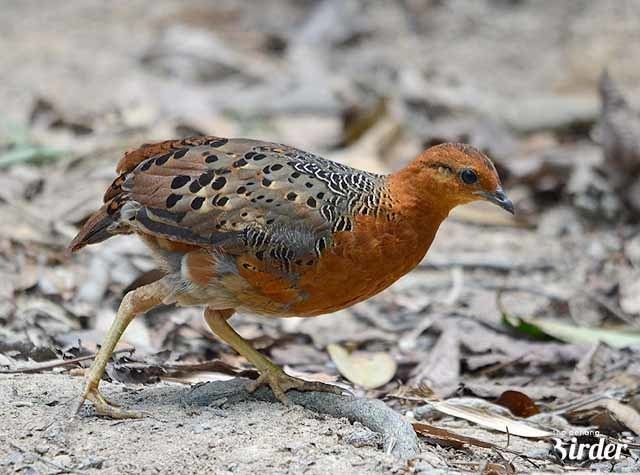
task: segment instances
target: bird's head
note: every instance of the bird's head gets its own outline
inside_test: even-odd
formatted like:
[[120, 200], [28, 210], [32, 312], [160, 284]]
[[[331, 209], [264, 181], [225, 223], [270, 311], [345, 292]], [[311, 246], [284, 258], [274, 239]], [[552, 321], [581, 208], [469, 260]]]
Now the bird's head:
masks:
[[503, 190], [496, 168], [487, 156], [475, 148], [469, 145], [456, 143], [445, 143], [430, 148], [425, 151], [401, 173], [408, 182], [407, 186], [413, 187], [417, 196], [423, 194], [428, 195], [432, 201], [437, 200], [441, 205], [450, 209], [458, 205], [480, 200], [488, 201], [499, 206], [510, 213], [514, 214], [514, 206]]

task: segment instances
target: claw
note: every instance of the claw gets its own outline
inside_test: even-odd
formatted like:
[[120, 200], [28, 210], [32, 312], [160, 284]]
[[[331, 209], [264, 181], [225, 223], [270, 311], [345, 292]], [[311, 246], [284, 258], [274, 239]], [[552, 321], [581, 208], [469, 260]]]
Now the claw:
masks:
[[251, 393], [263, 385], [268, 385], [277, 399], [285, 405], [291, 405], [290, 401], [285, 392], [293, 389], [300, 391], [306, 391], [327, 392], [339, 395], [343, 393], [343, 389], [339, 387], [319, 382], [306, 381], [299, 378], [293, 377], [287, 374], [279, 367], [273, 367], [262, 371], [258, 379], [248, 385], [247, 391]]
[[88, 381], [74, 413], [74, 416], [78, 414], [85, 401], [88, 400], [93, 403], [96, 413], [100, 415], [116, 419], [138, 419], [144, 417], [146, 414], [142, 412], [132, 411], [123, 409], [117, 404], [109, 401], [101, 394], [96, 384]]

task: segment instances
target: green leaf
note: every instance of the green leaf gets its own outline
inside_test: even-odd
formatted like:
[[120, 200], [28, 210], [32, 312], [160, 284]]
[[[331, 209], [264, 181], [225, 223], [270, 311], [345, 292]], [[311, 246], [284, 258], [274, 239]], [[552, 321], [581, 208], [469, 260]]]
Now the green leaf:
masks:
[[23, 146], [14, 148], [0, 154], [0, 168], [6, 168], [19, 163], [41, 163], [60, 158], [64, 154], [62, 151], [50, 148], [37, 146]]
[[17, 124], [9, 120], [0, 113], [0, 169], [7, 168], [20, 163], [40, 164], [58, 159], [65, 155], [65, 151], [37, 144], [31, 139], [28, 128]]
[[506, 326], [516, 331], [527, 335], [538, 340], [549, 340], [554, 338], [545, 332], [539, 327], [520, 318], [510, 316], [506, 314], [503, 314], [502, 319], [502, 323]]
[[503, 323], [511, 328], [539, 339], [551, 338], [570, 343], [596, 343], [600, 341], [614, 348], [622, 348], [631, 346], [640, 345], [640, 332], [624, 329], [607, 329], [577, 326], [572, 324], [535, 318], [529, 318], [525, 319], [503, 315]]

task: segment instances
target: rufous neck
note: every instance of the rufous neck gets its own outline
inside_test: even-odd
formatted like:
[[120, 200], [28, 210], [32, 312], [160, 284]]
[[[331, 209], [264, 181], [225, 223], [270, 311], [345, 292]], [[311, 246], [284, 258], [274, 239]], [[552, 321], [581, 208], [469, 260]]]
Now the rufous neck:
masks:
[[397, 208], [397, 212], [406, 219], [414, 222], [414, 225], [427, 231], [435, 231], [440, 224], [448, 215], [455, 205], [445, 198], [446, 194], [440, 192], [438, 183], [434, 182], [431, 177], [413, 163], [397, 172], [388, 176], [388, 188]]

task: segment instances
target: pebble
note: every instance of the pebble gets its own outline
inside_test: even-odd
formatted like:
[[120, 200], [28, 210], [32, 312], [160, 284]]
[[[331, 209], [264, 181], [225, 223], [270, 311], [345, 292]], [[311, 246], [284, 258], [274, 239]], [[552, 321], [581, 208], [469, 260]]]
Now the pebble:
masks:
[[344, 437], [344, 441], [349, 444], [355, 447], [377, 447], [381, 442], [381, 438], [380, 434], [374, 432], [368, 429], [364, 428], [353, 431]]
[[102, 458], [91, 456], [86, 459], [82, 462], [78, 468], [80, 469], [78, 470], [85, 470], [93, 468], [96, 469], [100, 469], [102, 468], [104, 463], [104, 459]]
[[211, 429], [211, 424], [207, 422], [204, 422], [194, 427], [193, 432], [197, 434], [198, 434], [202, 433]]
[[72, 459], [70, 455], [66, 454], [61, 454], [54, 457], [53, 460], [56, 464], [62, 466], [66, 468], [70, 467], [72, 464]]

